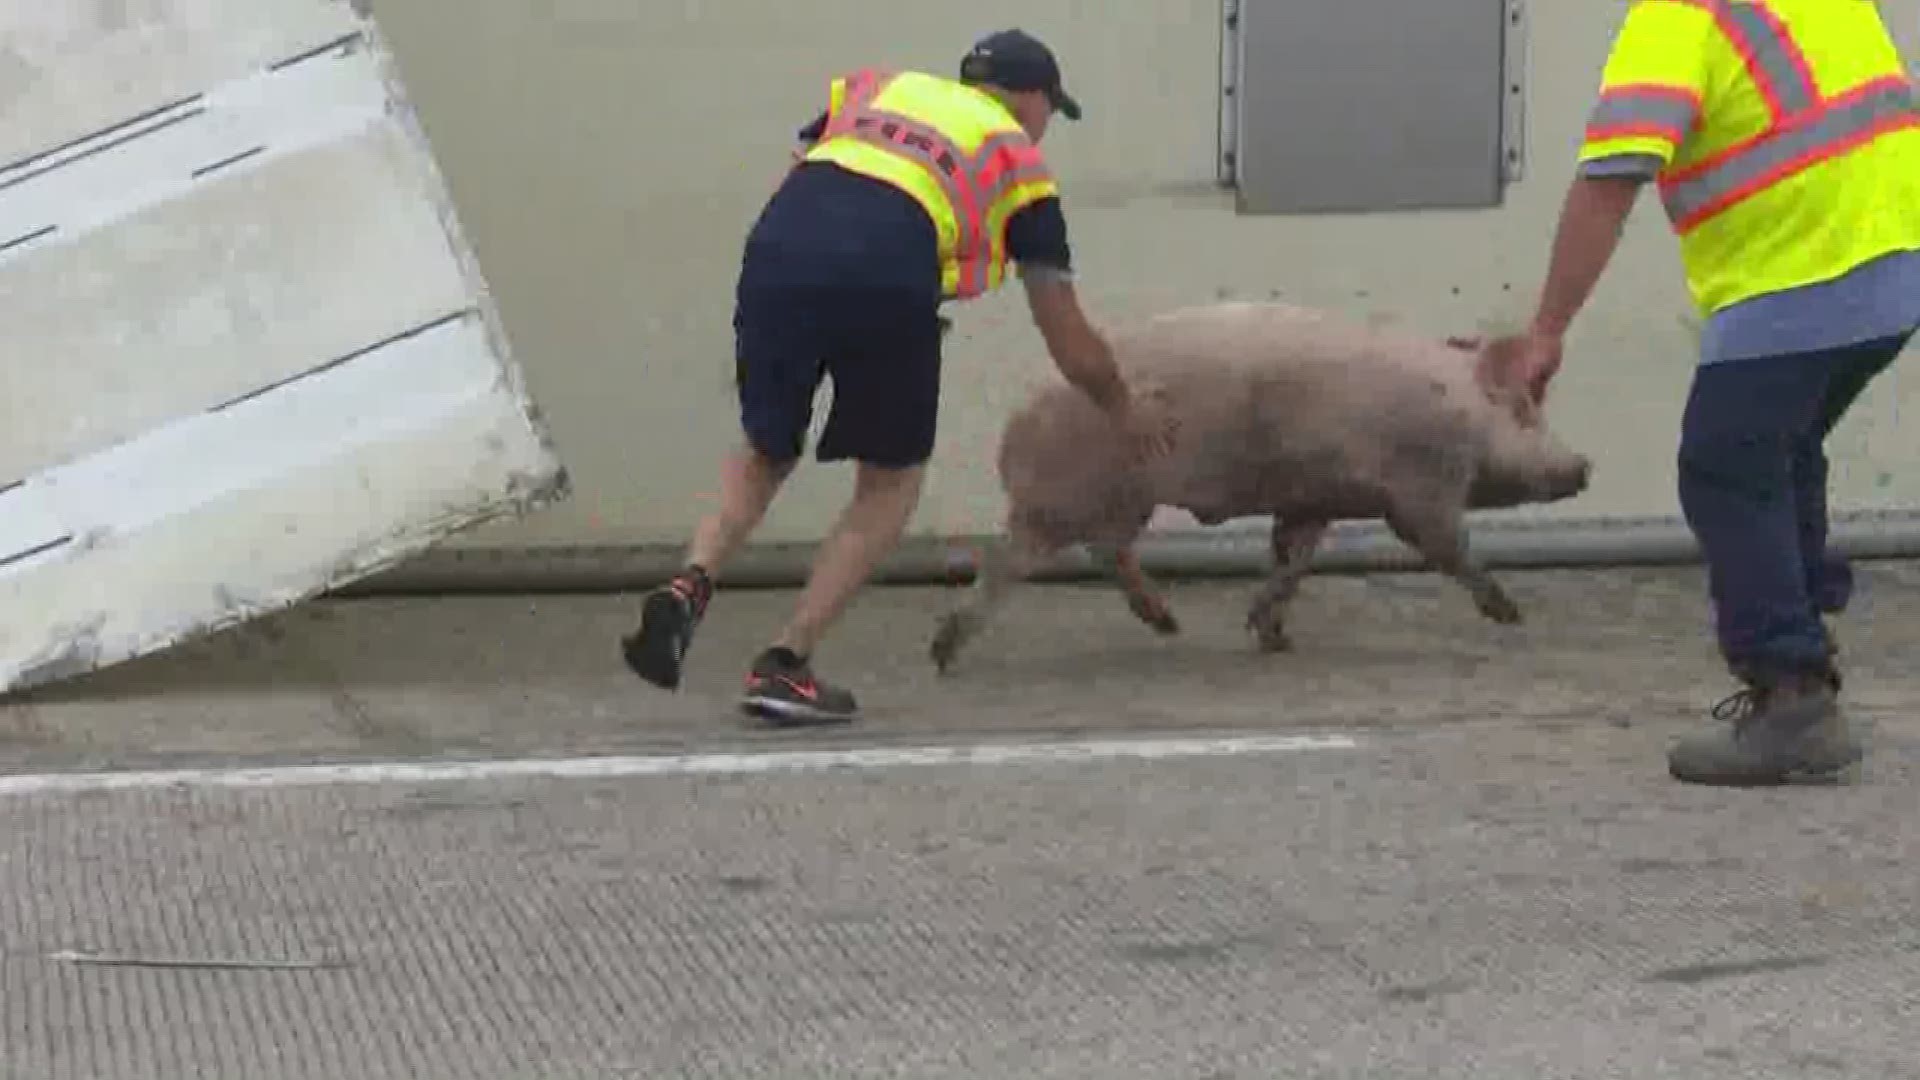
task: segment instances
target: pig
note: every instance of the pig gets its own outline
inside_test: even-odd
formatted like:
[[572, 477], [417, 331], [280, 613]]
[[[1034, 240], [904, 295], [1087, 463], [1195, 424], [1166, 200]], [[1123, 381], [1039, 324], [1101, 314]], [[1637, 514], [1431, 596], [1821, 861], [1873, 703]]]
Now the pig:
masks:
[[1171, 454], [1150, 462], [1134, 458], [1120, 432], [1082, 392], [1058, 381], [1040, 388], [1004, 423], [997, 472], [1007, 502], [1003, 532], [985, 551], [969, 599], [938, 621], [929, 656], [944, 674], [1018, 584], [1060, 552], [1083, 545], [1116, 582], [1134, 616], [1161, 634], [1178, 634], [1179, 622], [1139, 562], [1134, 544], [1159, 506], [1182, 508], [1208, 527], [1244, 516], [1271, 515], [1271, 570], [1248, 604], [1245, 623], [1263, 652], [1291, 649], [1284, 614], [1332, 521], [1384, 519], [1394, 535], [1464, 587], [1484, 617], [1504, 625], [1521, 622], [1520, 608], [1467, 547], [1465, 511], [1561, 501], [1582, 493], [1590, 481], [1591, 461], [1549, 433], [1533, 394], [1506, 373], [1518, 339], [1433, 339], [1347, 320], [1327, 311], [1278, 301], [1215, 303], [1176, 309], [1112, 336], [1114, 355], [1134, 392], [1161, 401], [1179, 424]]

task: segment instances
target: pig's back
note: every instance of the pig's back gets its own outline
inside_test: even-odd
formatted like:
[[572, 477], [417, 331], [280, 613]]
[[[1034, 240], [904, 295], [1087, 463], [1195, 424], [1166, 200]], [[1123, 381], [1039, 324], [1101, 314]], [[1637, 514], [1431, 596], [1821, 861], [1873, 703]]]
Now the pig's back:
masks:
[[1377, 386], [1413, 376], [1423, 382], [1459, 374], [1466, 366], [1440, 342], [1364, 324], [1318, 309], [1275, 301], [1271, 302], [1223, 302], [1176, 309], [1115, 334], [1116, 359], [1127, 374], [1174, 380], [1224, 367], [1254, 378], [1297, 371], [1304, 379], [1334, 379], [1339, 372], [1366, 371]]
[[1442, 344], [1359, 324], [1310, 308], [1276, 302], [1211, 304], [1175, 310], [1111, 334], [1116, 361], [1131, 385], [1164, 401], [1182, 427], [1174, 454], [1143, 471], [1127, 462], [1118, 434], [1081, 391], [1057, 380], [1040, 388], [1010, 418], [1003, 432], [998, 465], [1005, 491], [1018, 504], [1067, 508], [1115, 500], [1131, 502], [1136, 487], [1144, 487], [1149, 502], [1225, 511], [1250, 499], [1293, 497], [1271, 486], [1300, 487], [1299, 498], [1318, 498], [1310, 491], [1329, 484], [1339, 502], [1352, 484], [1371, 491], [1403, 442], [1457, 437], [1472, 407], [1471, 363]]
[[1229, 302], [1174, 310], [1115, 337], [1116, 358], [1131, 382], [1167, 388], [1186, 414], [1212, 427], [1236, 415], [1239, 423], [1255, 425], [1264, 438], [1356, 437], [1373, 431], [1389, 416], [1471, 412], [1477, 399], [1470, 360], [1437, 341], [1366, 325], [1318, 310], [1280, 302]]
[[1276, 302], [1212, 304], [1172, 311], [1119, 336], [1115, 348], [1130, 380], [1167, 388], [1184, 420], [1211, 436], [1191, 441], [1189, 454], [1167, 463], [1156, 479], [1164, 498], [1185, 491], [1202, 503], [1366, 503], [1403, 461], [1440, 447], [1466, 445], [1483, 401], [1473, 381], [1471, 359], [1440, 342], [1367, 325], [1314, 309]]

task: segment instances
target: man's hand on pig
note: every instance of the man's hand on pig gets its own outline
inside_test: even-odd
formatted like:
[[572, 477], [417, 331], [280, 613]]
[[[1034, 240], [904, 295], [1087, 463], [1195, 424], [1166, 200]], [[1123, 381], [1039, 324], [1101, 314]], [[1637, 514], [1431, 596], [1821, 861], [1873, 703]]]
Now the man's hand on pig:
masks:
[[1481, 346], [1479, 339], [1450, 338], [1448, 343], [1457, 348], [1467, 348], [1469, 339], [1480, 352], [1476, 365], [1476, 375], [1484, 386], [1524, 388], [1535, 401], [1543, 403], [1548, 385], [1559, 369], [1563, 355], [1563, 340], [1557, 336], [1531, 331], [1495, 339]]
[[1130, 392], [1111, 416], [1126, 435], [1131, 452], [1139, 460], [1153, 460], [1170, 454], [1179, 426], [1177, 420], [1163, 401], [1151, 394], [1144, 395]]

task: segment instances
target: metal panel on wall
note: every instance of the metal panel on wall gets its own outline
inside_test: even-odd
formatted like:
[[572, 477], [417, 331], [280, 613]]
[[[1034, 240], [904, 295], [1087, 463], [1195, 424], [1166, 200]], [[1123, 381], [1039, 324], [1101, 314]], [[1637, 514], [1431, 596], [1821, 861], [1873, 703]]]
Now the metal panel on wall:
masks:
[[1515, 0], [1228, 0], [1223, 14], [1222, 178], [1236, 186], [1240, 213], [1257, 214], [1487, 208], [1501, 205], [1505, 184], [1518, 176], [1523, 95], [1521, 11]]

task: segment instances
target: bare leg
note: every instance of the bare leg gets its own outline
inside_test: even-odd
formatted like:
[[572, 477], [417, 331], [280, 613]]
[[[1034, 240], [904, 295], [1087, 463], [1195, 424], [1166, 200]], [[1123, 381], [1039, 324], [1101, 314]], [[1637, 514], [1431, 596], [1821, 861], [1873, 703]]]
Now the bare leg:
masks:
[[1136, 549], [1130, 543], [1123, 545], [1097, 544], [1093, 550], [1096, 558], [1115, 579], [1125, 596], [1129, 609], [1139, 620], [1163, 635], [1178, 634], [1179, 625], [1164, 597], [1141, 566]]
[[928, 653], [941, 673], [945, 673], [965, 645], [978, 636], [992, 616], [1003, 606], [1012, 590], [1057, 551], [1059, 547], [1022, 530], [1014, 529], [998, 542], [988, 545], [968, 600], [941, 620]]
[[759, 524], [784, 481], [791, 473], [795, 462], [776, 463], [747, 445], [741, 445], [728, 454], [723, 464], [719, 510], [704, 516], [697, 526], [686, 557], [687, 564], [700, 567], [711, 576], [717, 577], [720, 568]]
[[1275, 564], [1267, 580], [1254, 595], [1248, 609], [1247, 626], [1255, 633], [1260, 649], [1266, 652], [1286, 651], [1291, 648], [1291, 641], [1285, 630], [1286, 607], [1297, 593], [1300, 584], [1310, 567], [1313, 555], [1328, 528], [1326, 521], [1289, 523], [1275, 517], [1269, 540]]
[[895, 546], [917, 504], [924, 475], [924, 465], [900, 470], [860, 464], [857, 471], [854, 495], [819, 552], [791, 620], [776, 644], [807, 658], [886, 554]]
[[729, 452], [723, 461], [719, 507], [699, 520], [685, 556], [685, 565], [672, 581], [650, 592], [643, 603], [640, 626], [620, 640], [623, 658], [634, 674], [663, 689], [676, 689], [681, 685], [683, 661], [697, 625], [704, 616], [714, 582], [723, 566], [758, 525], [798, 458], [777, 462], [744, 443]]
[[1501, 624], [1516, 624], [1522, 621], [1522, 614], [1514, 601], [1469, 551], [1461, 513], [1458, 509], [1437, 509], [1430, 505], [1397, 507], [1388, 513], [1387, 522], [1397, 537], [1424, 555], [1435, 568], [1458, 581], [1472, 595], [1479, 610], [1487, 618]]

